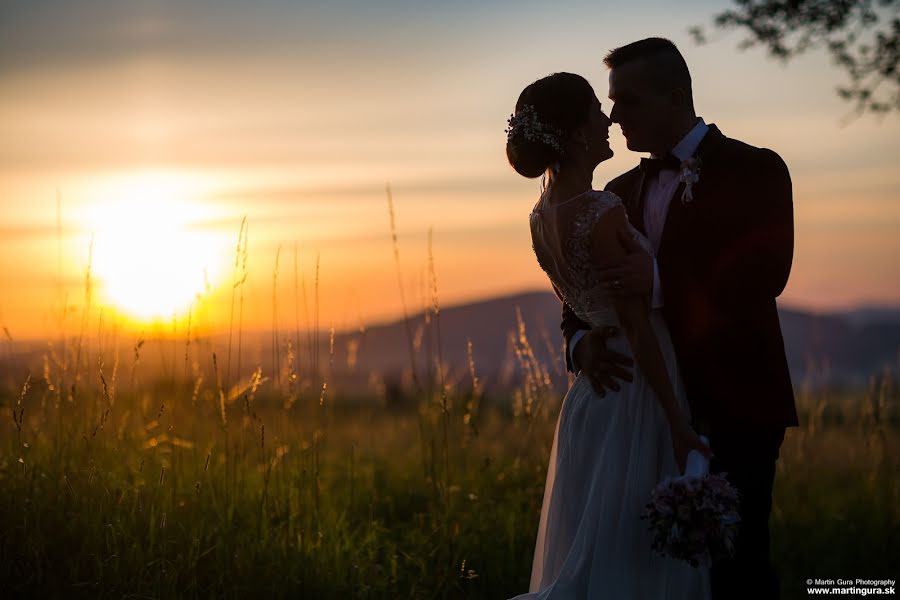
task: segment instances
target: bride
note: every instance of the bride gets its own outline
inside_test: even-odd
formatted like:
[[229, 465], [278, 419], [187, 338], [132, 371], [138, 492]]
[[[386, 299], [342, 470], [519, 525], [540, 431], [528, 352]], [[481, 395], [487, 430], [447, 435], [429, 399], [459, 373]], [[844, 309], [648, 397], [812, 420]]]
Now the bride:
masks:
[[591, 189], [593, 169], [613, 155], [608, 139], [609, 121], [588, 81], [576, 74], [556, 73], [528, 85], [520, 95], [507, 132], [507, 156], [515, 171], [528, 178], [544, 176], [543, 191], [530, 216], [533, 249], [558, 296], [593, 328], [615, 327], [626, 333], [609, 341], [611, 349], [636, 358], [632, 383], [605, 394], [596, 393], [586, 375], [577, 376], [563, 402], [552, 447], [528, 593], [515, 598], [704, 600], [710, 596], [707, 569], [697, 569], [675, 559], [659, 557], [651, 551], [650, 532], [639, 516], [657, 482], [682, 473], [687, 454], [695, 448], [708, 458], [711, 453], [691, 428], [689, 410], [670, 338], [660, 312], [632, 299], [614, 299], [598, 281], [597, 268], [636, 249], [651, 252], [649, 242], [629, 224], [623, 204], [615, 194]]

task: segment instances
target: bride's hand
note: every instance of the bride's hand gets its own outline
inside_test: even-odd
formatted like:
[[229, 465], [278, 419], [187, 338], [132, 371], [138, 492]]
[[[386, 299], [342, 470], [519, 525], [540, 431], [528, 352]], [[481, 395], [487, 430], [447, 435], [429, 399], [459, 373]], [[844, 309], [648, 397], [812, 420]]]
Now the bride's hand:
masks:
[[690, 451], [695, 450], [699, 451], [708, 461], [713, 454], [709, 446], [703, 443], [691, 427], [687, 420], [684, 416], [679, 416], [670, 423], [670, 428], [676, 461], [679, 469], [679, 473], [684, 473], [686, 464], [687, 457]]
[[598, 274], [608, 293], [614, 297], [636, 297], [650, 300], [652, 295], [654, 271], [653, 264], [653, 258], [631, 235], [626, 228], [617, 233], [619, 242], [628, 253], [616, 261], [602, 265]]

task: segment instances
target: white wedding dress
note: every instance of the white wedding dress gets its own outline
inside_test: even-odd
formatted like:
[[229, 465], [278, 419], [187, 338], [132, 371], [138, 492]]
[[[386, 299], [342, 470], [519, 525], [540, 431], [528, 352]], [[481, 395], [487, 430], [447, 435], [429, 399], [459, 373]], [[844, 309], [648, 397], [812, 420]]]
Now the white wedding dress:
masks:
[[[704, 600], [710, 597], [708, 568], [697, 569], [671, 558], [662, 558], [652, 552], [647, 522], [638, 518], [654, 487], [665, 478], [679, 475], [666, 418], [646, 378], [635, 362], [632, 383], [625, 382], [618, 393], [609, 389], [603, 398], [595, 393], [587, 377], [579, 375], [563, 400], [551, 453], [532, 569], [529, 591], [516, 599]], [[599, 286], [590, 241], [592, 227], [612, 208], [622, 203], [613, 193], [592, 191], [560, 203], [542, 206], [540, 202], [530, 216], [534, 251], [542, 268], [577, 316], [595, 328], [612, 325], [621, 328], [611, 297]], [[681, 408], [689, 412], [669, 333], [658, 309], [649, 314]], [[609, 340], [608, 347], [632, 356], [625, 333]], [[650, 253], [650, 242], [632, 227], [632, 236]]]

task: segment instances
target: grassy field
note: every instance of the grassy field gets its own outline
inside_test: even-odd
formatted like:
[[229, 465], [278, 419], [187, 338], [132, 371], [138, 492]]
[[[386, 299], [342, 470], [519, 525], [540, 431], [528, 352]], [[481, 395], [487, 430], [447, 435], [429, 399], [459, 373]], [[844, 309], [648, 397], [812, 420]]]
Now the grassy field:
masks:
[[[526, 590], [550, 444], [561, 397], [548, 383], [546, 370], [529, 358], [527, 339], [519, 338], [519, 388], [506, 397], [481, 397], [474, 364], [470, 380], [387, 403], [377, 389], [367, 397], [341, 396], [339, 381], [322, 387], [285, 371], [280, 385], [261, 377], [226, 394], [219, 371], [182, 379], [141, 372], [137, 346], [132, 366], [105, 370], [99, 357], [80, 364], [73, 348], [69, 366], [48, 351], [41, 374], [6, 389], [2, 398], [3, 432], [0, 462], [0, 587], [5, 597], [163, 597], [446, 598], [502, 598]], [[900, 575], [900, 455], [897, 387], [881, 376], [865, 391], [843, 394], [798, 390], [802, 427], [788, 431], [778, 468], [772, 524], [774, 552], [786, 598], [804, 598], [806, 578], [892, 577]]]

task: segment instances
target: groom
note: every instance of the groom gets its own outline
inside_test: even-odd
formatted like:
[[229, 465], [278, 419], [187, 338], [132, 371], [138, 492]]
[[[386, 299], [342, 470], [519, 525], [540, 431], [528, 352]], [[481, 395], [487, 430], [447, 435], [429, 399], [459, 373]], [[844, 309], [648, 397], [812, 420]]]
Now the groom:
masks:
[[[769, 559], [769, 519], [776, 462], [786, 427], [798, 424], [775, 299], [786, 286], [793, 254], [792, 189], [788, 170], [777, 153], [730, 139], [695, 115], [689, 70], [679, 50], [667, 39], [649, 38], [612, 50], [604, 60], [609, 70], [609, 97], [614, 103], [610, 120], [620, 124], [629, 149], [653, 156], [609, 183], [606, 189], [622, 197], [631, 223], [650, 239], [655, 259], [640, 251], [623, 235], [630, 254], [617, 264], [603, 265], [603, 281], [613, 295], [647, 298], [654, 308], [661, 308], [673, 341], [696, 428], [709, 436], [712, 451], [711, 472], [725, 472], [741, 494], [741, 521], [734, 558], [717, 562], [710, 571], [715, 599], [778, 599], [780, 585]], [[592, 330], [564, 303], [562, 323], [569, 369], [586, 375], [597, 390], [619, 389], [618, 379], [630, 381], [631, 360], [606, 348], [605, 340], [616, 331]]]

